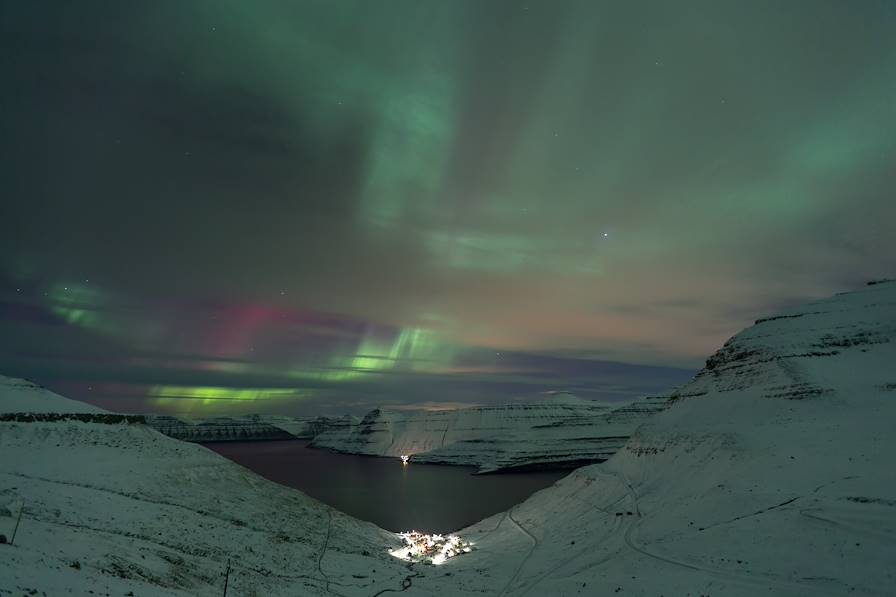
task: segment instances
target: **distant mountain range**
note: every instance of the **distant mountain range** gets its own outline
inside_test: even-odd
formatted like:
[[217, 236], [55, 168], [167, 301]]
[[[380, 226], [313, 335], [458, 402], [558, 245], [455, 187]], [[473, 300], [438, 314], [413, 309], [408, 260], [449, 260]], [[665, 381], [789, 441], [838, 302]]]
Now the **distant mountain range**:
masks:
[[610, 405], [572, 398], [562, 398], [550, 402], [477, 407], [439, 411], [377, 409], [369, 413], [357, 424], [327, 430], [314, 438], [310, 446], [342, 452], [393, 457], [408, 455], [415, 462], [478, 466], [481, 472], [488, 472], [545, 468], [571, 468], [606, 460], [622, 447], [636, 427], [667, 406], [668, 398], [647, 398], [623, 405]]
[[199, 419], [190, 419], [161, 415], [145, 415], [147, 424], [163, 434], [185, 441], [198, 442], [281, 440], [286, 439], [310, 439], [330, 429], [338, 429], [350, 426], [356, 423], [357, 419], [348, 415], [341, 417], [297, 417], [255, 414], [235, 417], [210, 417]]

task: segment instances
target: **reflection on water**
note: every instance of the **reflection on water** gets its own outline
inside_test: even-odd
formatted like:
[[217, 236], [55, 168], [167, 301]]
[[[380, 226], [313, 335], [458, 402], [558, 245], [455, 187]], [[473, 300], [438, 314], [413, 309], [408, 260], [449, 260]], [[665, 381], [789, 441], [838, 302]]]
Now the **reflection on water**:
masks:
[[398, 458], [383, 458], [338, 454], [307, 448], [307, 441], [225, 442], [204, 444], [209, 448], [271, 480], [297, 489], [352, 516], [372, 522], [385, 529], [399, 531], [414, 529], [442, 533], [454, 531], [509, 508], [566, 475], [569, 471], [550, 471], [474, 476], [475, 468], [411, 463], [403, 467]]

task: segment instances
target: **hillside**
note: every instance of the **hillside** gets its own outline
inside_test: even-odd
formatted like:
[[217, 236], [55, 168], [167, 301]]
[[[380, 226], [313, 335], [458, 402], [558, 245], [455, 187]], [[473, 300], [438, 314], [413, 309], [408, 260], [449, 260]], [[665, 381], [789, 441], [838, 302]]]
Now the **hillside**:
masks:
[[102, 413], [107, 412], [98, 407], [66, 398], [24, 379], [13, 378], [0, 375], [0, 404], [4, 413]]
[[[107, 424], [66, 419], [53, 421], [0, 421], [0, 533], [9, 542], [20, 510], [22, 515], [13, 545], [0, 544], [0, 595], [63, 594], [220, 596], [226, 569], [230, 562], [229, 595], [327, 595], [336, 590], [345, 595], [368, 595], [383, 588], [399, 587], [408, 573], [400, 561], [388, 556], [387, 549], [400, 543], [396, 536], [335, 511], [301, 493], [272, 483], [200, 446], [171, 439], [139, 423]], [[90, 409], [21, 380], [4, 378], [0, 398], [0, 413], [34, 410], [72, 413]], [[111, 416], [99, 414], [97, 420], [106, 420]]]
[[342, 452], [393, 457], [408, 455], [416, 462], [479, 466], [481, 472], [544, 467], [563, 468], [604, 461], [623, 446], [634, 429], [650, 416], [666, 408], [667, 398], [638, 400], [626, 405], [614, 406], [582, 400], [570, 400], [528, 404], [512, 404], [437, 411], [376, 409], [367, 414], [357, 425], [325, 432], [315, 438], [311, 446]]
[[[487, 593], [521, 595], [621, 594], [626, 595], [891, 595], [896, 582], [896, 479], [891, 465], [896, 448], [896, 283], [885, 283], [833, 297], [765, 319], [732, 338], [707, 363], [695, 380], [670, 396], [674, 404], [642, 426], [622, 450], [604, 464], [583, 468], [508, 512], [461, 532], [479, 546], [477, 566], [491, 571]], [[469, 560], [450, 561], [453, 594], [474, 594], [479, 575]], [[420, 582], [420, 595], [436, 593], [427, 579]]]

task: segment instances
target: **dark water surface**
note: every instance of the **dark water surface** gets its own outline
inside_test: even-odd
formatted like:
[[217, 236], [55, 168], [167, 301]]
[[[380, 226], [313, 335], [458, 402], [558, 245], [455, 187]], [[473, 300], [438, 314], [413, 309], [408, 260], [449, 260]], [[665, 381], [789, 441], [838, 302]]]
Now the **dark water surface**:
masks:
[[411, 463], [404, 467], [398, 459], [340, 454], [308, 448], [306, 440], [283, 441], [223, 442], [203, 444], [208, 448], [272, 481], [297, 489], [341, 511], [391, 531], [417, 530], [444, 533], [460, 529], [521, 502], [533, 493], [552, 484], [570, 471], [546, 471], [474, 476], [475, 468]]

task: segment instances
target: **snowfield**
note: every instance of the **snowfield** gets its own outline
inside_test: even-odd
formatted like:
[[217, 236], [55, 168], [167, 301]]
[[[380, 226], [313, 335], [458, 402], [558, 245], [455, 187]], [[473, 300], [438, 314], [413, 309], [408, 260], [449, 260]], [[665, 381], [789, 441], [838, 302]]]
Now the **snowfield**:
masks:
[[[228, 560], [233, 564], [228, 595], [377, 595], [397, 591], [409, 595], [668, 595], [893, 595], [896, 584], [896, 383], [896, 283], [880, 283], [767, 318], [730, 339], [692, 382], [670, 394], [671, 406], [641, 425], [621, 450], [605, 463], [584, 467], [520, 505], [456, 533], [474, 549], [438, 565], [402, 562], [386, 553], [402, 547], [401, 538], [331, 510], [300, 493], [272, 484], [196, 445], [180, 443], [138, 424], [0, 422], [0, 504], [25, 503], [15, 545], [0, 545], [0, 594], [18, 595], [33, 589], [51, 595], [70, 594], [221, 595]], [[0, 506], [0, 531], [12, 520]], [[75, 408], [67, 401], [54, 410]]]

